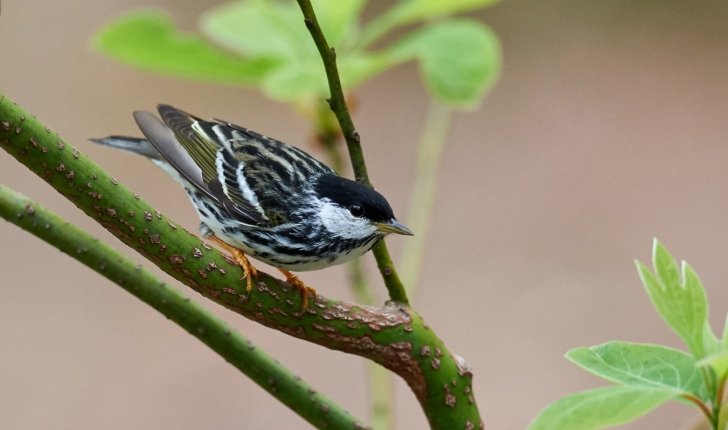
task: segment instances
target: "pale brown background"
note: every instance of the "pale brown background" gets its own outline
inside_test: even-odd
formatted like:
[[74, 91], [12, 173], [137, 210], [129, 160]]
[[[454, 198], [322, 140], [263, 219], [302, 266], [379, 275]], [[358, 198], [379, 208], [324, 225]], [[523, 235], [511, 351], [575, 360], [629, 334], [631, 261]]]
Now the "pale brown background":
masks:
[[[688, 259], [704, 280], [713, 309], [712, 325], [720, 333], [728, 299], [728, 3], [721, 0], [548, 0], [510, 0], [475, 15], [493, 26], [504, 42], [505, 64], [502, 79], [479, 110], [457, 116], [445, 156], [423, 283], [414, 305], [452, 349], [470, 362], [475, 372], [475, 392], [488, 429], [523, 429], [540, 409], [563, 395], [605, 384], [563, 359], [566, 350], [616, 339], [681, 346], [676, 336], [662, 323], [642, 289], [632, 259], [649, 260], [653, 237], [659, 237], [679, 259]], [[183, 331], [116, 286], [14, 226], [3, 222], [0, 230], [0, 429], [299, 429], [308, 425]], [[130, 113], [165, 101], [201, 115], [228, 119], [299, 146], [307, 146], [307, 124], [284, 106], [265, 99], [257, 91], [188, 82], [130, 70], [89, 51], [88, 37], [106, 21], [134, 7], [151, 4], [167, 8], [186, 30], [194, 28], [196, 15], [219, 1], [128, 0], [5, 0], [0, 21], [0, 88], [154, 205], [193, 230], [198, 223], [181, 190], [149, 162], [86, 143], [85, 138], [116, 133], [138, 134]], [[359, 90], [360, 107], [355, 120], [364, 142], [373, 181], [405, 220], [413, 171], [413, 149], [423, 122], [427, 98], [414, 67], [405, 65], [376, 79]], [[363, 360], [316, 347], [261, 327], [225, 310], [216, 312], [318, 388], [360, 417], [367, 417]], [[0, 152], [0, 183], [21, 191], [122, 249], [117, 241], [8, 156]], [[698, 416], [694, 410], [671, 402], [628, 429], [678, 429]], [[397, 381], [397, 424], [400, 429], [424, 429], [426, 422], [409, 390]], [[304, 275], [304, 279], [328, 296], [351, 299], [341, 267]], [[386, 3], [374, 1], [368, 15], [384, 8]], [[396, 256], [402, 237], [390, 240]]]

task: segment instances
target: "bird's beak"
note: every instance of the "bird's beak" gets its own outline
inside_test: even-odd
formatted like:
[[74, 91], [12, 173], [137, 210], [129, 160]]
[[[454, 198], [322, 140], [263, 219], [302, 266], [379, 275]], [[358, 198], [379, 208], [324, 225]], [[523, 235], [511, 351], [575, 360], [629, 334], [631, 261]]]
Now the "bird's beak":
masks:
[[378, 228], [381, 231], [385, 233], [393, 233], [402, 235], [413, 236], [414, 234], [412, 231], [396, 220], [394, 218], [388, 222], [380, 223], [374, 223]]

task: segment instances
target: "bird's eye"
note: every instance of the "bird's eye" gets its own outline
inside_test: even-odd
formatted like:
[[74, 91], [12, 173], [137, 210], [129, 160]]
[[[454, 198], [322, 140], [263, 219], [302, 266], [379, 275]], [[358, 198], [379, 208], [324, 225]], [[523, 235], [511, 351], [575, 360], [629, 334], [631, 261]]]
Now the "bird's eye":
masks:
[[363, 206], [359, 204], [352, 204], [349, 209], [352, 216], [356, 217], [358, 218], [363, 216], [365, 211], [364, 210]]

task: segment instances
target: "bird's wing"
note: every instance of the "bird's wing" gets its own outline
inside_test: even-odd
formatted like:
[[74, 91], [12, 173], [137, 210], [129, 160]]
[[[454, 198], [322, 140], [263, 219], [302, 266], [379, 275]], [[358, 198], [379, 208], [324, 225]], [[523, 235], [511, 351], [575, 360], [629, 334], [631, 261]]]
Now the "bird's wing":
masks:
[[245, 193], [246, 185], [240, 183], [238, 172], [241, 167], [232, 154], [222, 135], [220, 136], [201, 125], [207, 122], [167, 105], [159, 105], [158, 110], [166, 126], [149, 112], [135, 112], [135, 118], [139, 126], [152, 144], [171, 165], [196, 188], [237, 219], [246, 224], [256, 225], [266, 222], [267, 218], [254, 193]]
[[237, 175], [247, 187], [241, 187], [244, 193], [253, 193], [269, 218], [270, 224], [275, 225], [286, 221], [299, 205], [298, 199], [315, 180], [322, 175], [328, 174], [335, 175], [334, 171], [305, 152], [295, 147], [231, 123], [219, 120], [200, 123], [201, 127], [212, 133], [225, 136], [225, 146], [228, 147], [238, 165]]

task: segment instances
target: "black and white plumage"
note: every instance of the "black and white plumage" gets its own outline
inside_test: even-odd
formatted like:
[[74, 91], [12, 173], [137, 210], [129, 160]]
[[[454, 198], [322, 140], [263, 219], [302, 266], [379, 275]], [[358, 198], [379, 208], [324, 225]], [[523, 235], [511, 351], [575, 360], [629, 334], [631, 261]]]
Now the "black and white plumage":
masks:
[[167, 105], [158, 105], [163, 124], [151, 112], [137, 111], [133, 116], [147, 139], [114, 136], [92, 141], [148, 157], [184, 187], [202, 221], [201, 232], [206, 236], [216, 236], [227, 244], [259, 260], [281, 269], [295, 271], [316, 270], [355, 259], [368, 251], [388, 233], [411, 235], [410, 231], [396, 220], [390, 206], [384, 197], [372, 189], [338, 175], [331, 169], [302, 150], [227, 122], [216, 120], [203, 120]]

